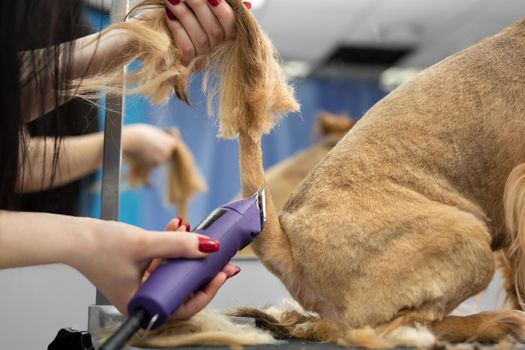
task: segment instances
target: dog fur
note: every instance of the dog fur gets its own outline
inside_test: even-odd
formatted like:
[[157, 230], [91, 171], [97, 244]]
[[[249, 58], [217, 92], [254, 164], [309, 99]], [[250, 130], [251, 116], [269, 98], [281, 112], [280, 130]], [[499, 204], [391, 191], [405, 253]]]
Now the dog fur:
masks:
[[[437, 335], [456, 340], [484, 339], [496, 342], [509, 333], [520, 340], [525, 340], [525, 318], [521, 311], [501, 310], [457, 319], [447, 315], [463, 301], [485, 289], [492, 278], [495, 268], [493, 251], [503, 249], [503, 255], [508, 258], [514, 302], [518, 306], [523, 284], [523, 208], [525, 141], [525, 22], [523, 18], [506, 30], [433, 66], [398, 88], [374, 106], [314, 169], [287, 202], [278, 220], [273, 220], [251, 246], [267, 267], [281, 279], [291, 294], [305, 309], [317, 312], [325, 322], [330, 321], [337, 325], [336, 330], [420, 323], [430, 326]], [[245, 193], [250, 193], [264, 182], [260, 157], [260, 140], [254, 140], [240, 133], [241, 171]]]

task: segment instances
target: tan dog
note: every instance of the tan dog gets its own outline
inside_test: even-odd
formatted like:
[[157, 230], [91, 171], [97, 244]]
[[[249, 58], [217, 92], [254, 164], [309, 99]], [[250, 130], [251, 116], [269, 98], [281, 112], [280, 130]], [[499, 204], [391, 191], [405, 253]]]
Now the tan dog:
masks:
[[[522, 294], [524, 231], [525, 166], [519, 166], [525, 159], [525, 20], [521, 20], [507, 30], [437, 64], [397, 89], [373, 107], [308, 176], [289, 200], [278, 220], [274, 209], [270, 207], [267, 227], [251, 246], [264, 264], [280, 278], [294, 298], [305, 308], [319, 313], [321, 318], [304, 337], [333, 341], [345, 337], [345, 330], [369, 326], [385, 330], [416, 322], [428, 325], [439, 335], [452, 340], [476, 339], [495, 341], [509, 334], [525, 341], [525, 316], [521, 311], [501, 310], [459, 318], [448, 316], [461, 302], [487, 288], [495, 269], [493, 251], [504, 249], [509, 262], [510, 291], [515, 291], [513, 281], [517, 281]], [[244, 194], [252, 193], [265, 182], [262, 167], [260, 140], [240, 131], [241, 172]], [[505, 211], [503, 198], [505, 185], [510, 175], [507, 185]], [[518, 293], [510, 296], [518, 306]]]

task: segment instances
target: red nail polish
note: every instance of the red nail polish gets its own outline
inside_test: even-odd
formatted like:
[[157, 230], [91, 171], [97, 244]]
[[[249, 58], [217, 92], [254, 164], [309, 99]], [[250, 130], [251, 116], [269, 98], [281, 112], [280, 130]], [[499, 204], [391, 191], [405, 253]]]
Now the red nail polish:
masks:
[[218, 6], [220, 4], [221, 0], [208, 0], [209, 4], [214, 7]]
[[180, 2], [180, 0], [168, 0], [170, 4], [174, 5], [174, 6], [179, 4]]
[[173, 21], [177, 20], [176, 16], [167, 8], [165, 8], [165, 11], [167, 16], [169, 20]]
[[178, 225], [179, 227], [182, 223], [182, 221], [183, 221], [181, 216], [179, 216], [176, 218], [178, 221]]
[[228, 278], [231, 278], [235, 276], [239, 273], [240, 273], [241, 270], [240, 267], [236, 266], [237, 270]]
[[243, 3], [248, 10], [250, 10], [252, 6], [250, 2], [243, 2]]
[[199, 243], [199, 250], [206, 253], [215, 252], [219, 250], [219, 242], [208, 238], [202, 237], [198, 237]]
[[186, 223], [188, 224], [185, 224], [185, 228], [186, 232], [189, 232], [190, 230], [190, 224]]

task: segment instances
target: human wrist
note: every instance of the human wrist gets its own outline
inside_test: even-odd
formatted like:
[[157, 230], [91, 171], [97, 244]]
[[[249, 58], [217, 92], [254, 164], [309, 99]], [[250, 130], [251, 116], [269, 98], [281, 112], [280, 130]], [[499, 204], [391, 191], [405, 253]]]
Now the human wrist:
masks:
[[128, 155], [134, 152], [135, 144], [136, 146], [138, 136], [137, 131], [137, 129], [133, 126], [135, 125], [130, 125], [123, 128], [122, 135], [122, 152], [126, 155]]
[[94, 256], [96, 256], [99, 240], [98, 236], [103, 227], [103, 221], [97, 219], [76, 217], [77, 218], [73, 218], [76, 222], [72, 224], [73, 232], [68, 232], [68, 238], [72, 241], [68, 248], [63, 255], [63, 261], [60, 262], [70, 266], [82, 272], [84, 272], [85, 267]]

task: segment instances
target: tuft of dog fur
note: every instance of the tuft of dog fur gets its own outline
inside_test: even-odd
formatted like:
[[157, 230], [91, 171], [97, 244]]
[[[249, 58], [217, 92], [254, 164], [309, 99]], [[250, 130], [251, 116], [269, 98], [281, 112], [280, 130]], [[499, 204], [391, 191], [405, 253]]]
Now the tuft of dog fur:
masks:
[[[189, 148], [183, 141], [177, 129], [172, 129], [168, 131], [176, 141], [176, 147], [172, 154], [169, 164], [169, 168], [167, 186], [167, 193], [166, 200], [168, 205], [176, 205], [179, 214], [184, 220], [188, 220], [188, 216], [187, 209], [189, 201], [196, 193], [206, 191], [207, 187], [205, 182], [194, 161], [193, 156]], [[144, 184], [149, 184], [149, 176], [152, 169], [149, 167], [145, 167], [132, 161], [131, 159], [127, 159], [129, 169], [128, 170], [127, 178], [131, 187], [137, 187]]]
[[[144, 331], [139, 331], [130, 341], [130, 345], [143, 347], [164, 348], [170, 348], [182, 346], [200, 345], [219, 346], [224, 346], [270, 344], [275, 344], [279, 342], [273, 338], [271, 334], [260, 329], [247, 324], [238, 324], [233, 322], [223, 315], [209, 309], [205, 309], [186, 321], [169, 321], [157, 329], [150, 331], [144, 339]], [[110, 334], [105, 331], [101, 333], [101, 342]]]
[[349, 329], [343, 324], [321, 319], [317, 314], [305, 311], [300, 308], [288, 309], [280, 309], [273, 307], [263, 310], [243, 307], [229, 314], [233, 316], [255, 318], [257, 326], [268, 331], [277, 339], [295, 339], [330, 342], [346, 347], [361, 347], [375, 349], [384, 349], [402, 346], [415, 347], [429, 347], [435, 344], [436, 338], [428, 328], [417, 325], [410, 327], [397, 327], [390, 329], [373, 329], [369, 326], [358, 329]]
[[183, 141], [179, 133], [175, 128], [169, 131], [173, 137], [177, 139], [177, 146], [172, 155], [171, 161], [169, 165], [170, 170], [169, 172], [168, 191], [167, 202], [171, 205], [175, 204], [181, 217], [188, 221], [188, 214], [187, 209], [190, 198], [199, 192], [203, 192], [207, 190], [206, 182], [195, 164], [192, 153], [188, 147]]
[[349, 131], [356, 122], [348, 114], [344, 113], [338, 115], [322, 110], [317, 113], [315, 127], [315, 134], [325, 139], [328, 137], [339, 140]]

